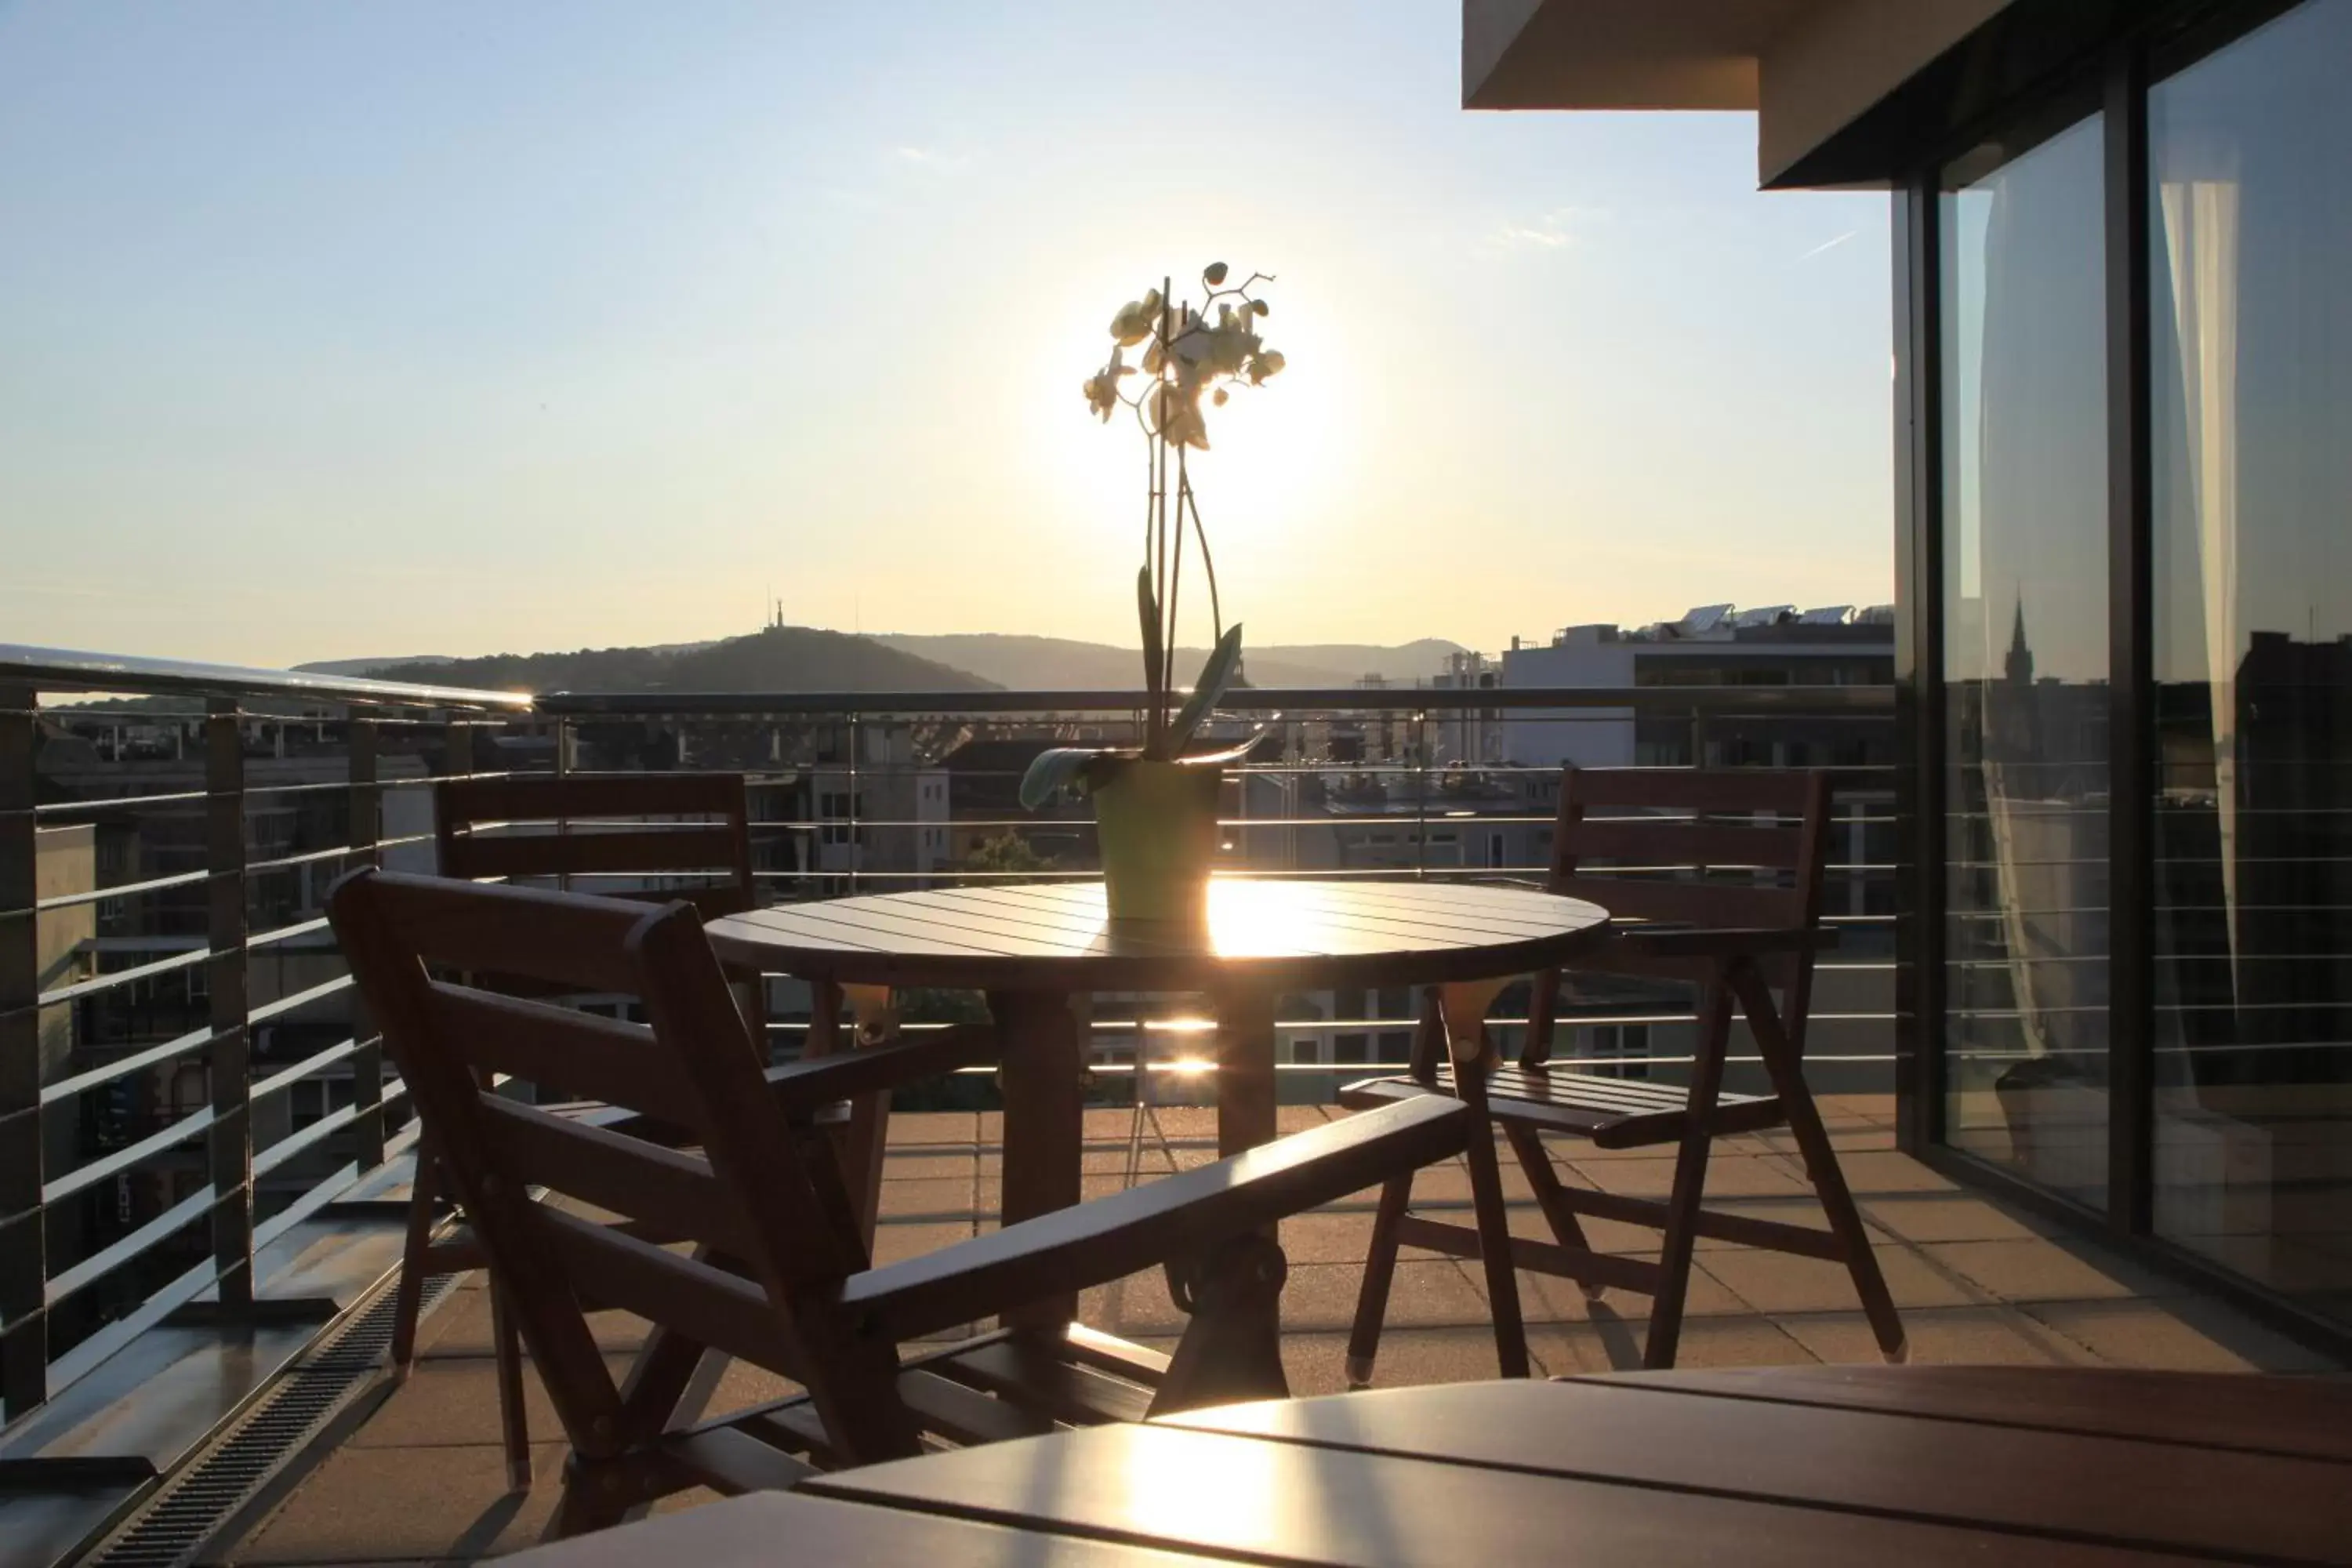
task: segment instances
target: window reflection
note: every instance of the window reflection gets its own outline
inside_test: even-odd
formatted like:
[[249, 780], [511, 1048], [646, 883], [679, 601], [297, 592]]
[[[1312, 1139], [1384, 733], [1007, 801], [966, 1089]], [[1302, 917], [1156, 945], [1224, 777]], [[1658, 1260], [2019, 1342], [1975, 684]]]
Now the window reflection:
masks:
[[2089, 1204], [2104, 1203], [2107, 1153], [2107, 520], [2100, 122], [2095, 116], [2022, 153], [1989, 147], [1948, 170], [1943, 205], [1948, 879], [1946, 1033], [1948, 1142]]
[[2352, 125], [2340, 68], [2352, 55], [2352, 4], [2315, 0], [2157, 86], [2149, 95], [2154, 500], [2152, 642], [2159, 760], [2156, 808], [2156, 1227], [2165, 1234], [2340, 1320], [2352, 1321], [2352, 203], [2345, 183]]

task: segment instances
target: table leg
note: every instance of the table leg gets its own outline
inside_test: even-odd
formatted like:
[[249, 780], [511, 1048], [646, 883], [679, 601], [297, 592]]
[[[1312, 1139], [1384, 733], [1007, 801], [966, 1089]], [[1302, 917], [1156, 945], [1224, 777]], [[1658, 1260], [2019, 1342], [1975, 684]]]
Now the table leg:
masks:
[[[1055, 992], [991, 992], [987, 1002], [1003, 1041], [1001, 1076], [1004, 1106], [1003, 1155], [1000, 1210], [1003, 1223], [1009, 1225], [1076, 1204], [1079, 1199], [1083, 1133], [1084, 1057], [1081, 1034], [1068, 996]], [[1003, 1316], [1005, 1325], [1059, 1330], [1076, 1317], [1076, 1295], [1045, 1298]]]
[[1275, 997], [1271, 991], [1251, 986], [1230, 989], [1215, 999], [1218, 1017], [1216, 1083], [1220, 1157], [1227, 1157], [1272, 1142], [1276, 1134], [1276, 1098]]
[[[1276, 997], [1271, 991], [1256, 986], [1235, 986], [1214, 997], [1218, 1026], [1216, 1079], [1219, 1156], [1228, 1157], [1273, 1142], [1276, 1135]], [[1220, 1337], [1232, 1345], [1257, 1347], [1249, 1359], [1278, 1365], [1279, 1290], [1237, 1296], [1222, 1314], [1230, 1325]], [[1265, 1396], [1281, 1396], [1286, 1390], [1278, 1387], [1265, 1391]]]

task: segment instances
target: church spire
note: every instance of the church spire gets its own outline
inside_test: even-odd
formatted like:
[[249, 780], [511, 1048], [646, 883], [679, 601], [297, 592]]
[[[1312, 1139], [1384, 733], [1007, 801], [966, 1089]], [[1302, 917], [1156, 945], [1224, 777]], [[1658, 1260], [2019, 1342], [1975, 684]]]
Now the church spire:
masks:
[[2021, 584], [2017, 600], [2011, 641], [2006, 657], [2005, 672], [2008, 679], [2012, 685], [2030, 686], [2033, 680], [2034, 662], [2027, 637]]

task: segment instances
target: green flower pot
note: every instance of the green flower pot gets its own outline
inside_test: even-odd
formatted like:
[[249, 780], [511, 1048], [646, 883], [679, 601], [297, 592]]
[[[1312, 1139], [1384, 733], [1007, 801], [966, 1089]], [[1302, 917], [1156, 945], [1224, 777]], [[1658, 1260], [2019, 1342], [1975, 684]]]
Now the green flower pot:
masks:
[[1220, 844], [1218, 816], [1223, 780], [1222, 758], [1194, 762], [1165, 762], [1128, 759], [1118, 762], [1092, 789], [1109, 917], [1127, 925], [1199, 925], [1206, 922], [1208, 878]]

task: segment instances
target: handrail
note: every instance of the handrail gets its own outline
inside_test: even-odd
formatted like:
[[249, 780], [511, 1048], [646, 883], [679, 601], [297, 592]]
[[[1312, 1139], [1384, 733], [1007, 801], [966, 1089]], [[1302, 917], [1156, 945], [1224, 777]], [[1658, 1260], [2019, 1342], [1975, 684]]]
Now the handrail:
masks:
[[[1893, 687], [1881, 685], [1770, 686], [1254, 688], [1228, 690], [1219, 701], [1218, 711], [1303, 714], [1332, 710], [1416, 711], [1461, 710], [1634, 709], [1642, 711], [1793, 713], [1853, 712], [1877, 716], [1893, 711]], [[1147, 695], [1139, 691], [1097, 689], [989, 690], [955, 691], [793, 692], [720, 691], [555, 692], [538, 695], [534, 711], [549, 717], [766, 714], [947, 715], [1011, 713], [1038, 715], [1136, 712], [1147, 706]]]
[[37, 689], [77, 692], [257, 696], [366, 705], [380, 704], [528, 712], [533, 705], [530, 694], [375, 680], [316, 673], [0, 643], [0, 685], [27, 686]]

